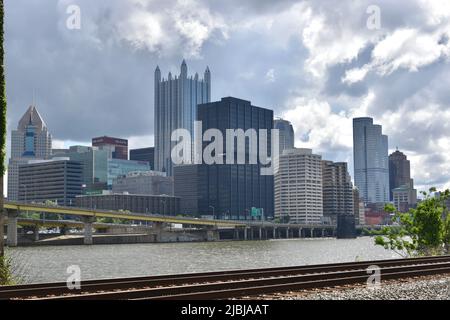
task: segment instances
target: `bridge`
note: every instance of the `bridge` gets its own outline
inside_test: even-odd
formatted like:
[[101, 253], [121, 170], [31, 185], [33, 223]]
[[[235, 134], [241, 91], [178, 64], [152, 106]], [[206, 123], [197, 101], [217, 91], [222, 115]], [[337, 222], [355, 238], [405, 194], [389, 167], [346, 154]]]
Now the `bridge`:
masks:
[[19, 218], [20, 214], [24, 212], [28, 212], [51, 213], [61, 215], [67, 215], [78, 217], [81, 221], [63, 222], [52, 221], [51, 226], [69, 226], [82, 227], [84, 230], [84, 243], [89, 245], [93, 243], [93, 228], [100, 226], [95, 224], [97, 218], [109, 218], [125, 220], [148, 222], [152, 223], [152, 231], [158, 235], [161, 235], [165, 224], [179, 224], [191, 227], [196, 226], [206, 228], [207, 236], [207, 240], [211, 241], [219, 240], [219, 231], [224, 229], [233, 232], [233, 239], [238, 240], [270, 239], [298, 237], [333, 236], [335, 232], [336, 226], [319, 224], [315, 225], [289, 224], [276, 223], [268, 221], [264, 221], [201, 219], [191, 217], [173, 216], [149, 214], [133, 213], [117, 211], [58, 206], [19, 202], [10, 202], [6, 201], [4, 205], [7, 215], [7, 245], [12, 247], [17, 246], [17, 229], [18, 225], [35, 226], [38, 231], [39, 226], [49, 226], [49, 222], [45, 223], [42, 219], [23, 219]]

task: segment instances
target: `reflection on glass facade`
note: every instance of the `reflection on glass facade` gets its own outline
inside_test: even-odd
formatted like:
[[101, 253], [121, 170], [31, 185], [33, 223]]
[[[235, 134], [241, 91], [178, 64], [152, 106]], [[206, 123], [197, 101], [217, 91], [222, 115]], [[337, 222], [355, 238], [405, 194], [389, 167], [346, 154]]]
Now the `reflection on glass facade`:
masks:
[[107, 182], [108, 188], [112, 188], [112, 184], [114, 179], [115, 179], [119, 176], [125, 175], [131, 172], [144, 172], [150, 170], [150, 166], [148, 162], [140, 161], [136, 161], [117, 159], [107, 159]]

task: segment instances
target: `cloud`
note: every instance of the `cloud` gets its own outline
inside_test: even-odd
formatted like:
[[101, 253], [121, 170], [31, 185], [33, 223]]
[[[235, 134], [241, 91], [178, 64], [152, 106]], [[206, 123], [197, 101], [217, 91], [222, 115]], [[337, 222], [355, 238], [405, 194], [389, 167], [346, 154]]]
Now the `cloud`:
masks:
[[273, 69], [269, 69], [266, 74], [265, 76], [265, 80], [268, 82], [275, 82], [275, 70]]
[[[15, 0], [6, 2], [6, 58], [8, 109], [8, 131], [13, 128], [32, 100], [32, 91], [36, 90], [37, 106], [59, 146], [73, 141], [89, 141], [93, 136], [108, 135], [130, 138], [130, 144], [141, 147], [153, 145], [153, 71], [158, 64], [164, 76], [170, 71], [177, 74], [182, 59], [187, 58], [189, 74], [200, 73], [209, 65], [212, 73], [212, 100], [230, 95], [249, 100], [256, 105], [274, 109], [275, 113], [293, 121], [298, 145], [312, 148], [329, 160], [352, 162], [352, 143], [351, 120], [353, 116], [373, 116], [389, 136], [391, 150], [397, 146], [411, 158], [416, 183], [420, 186], [449, 186], [450, 177], [447, 153], [449, 145], [448, 131], [450, 98], [449, 60], [450, 44], [450, 8], [447, 0], [376, 0], [361, 0], [346, 2], [287, 0], [212, 1], [202, 0], [85, 0], [69, 1]], [[67, 6], [74, 3], [81, 7], [81, 30], [66, 29]], [[381, 30], [369, 30], [366, 26], [368, 17], [367, 8], [374, 3], [380, 7]]]
[[290, 120], [294, 127], [296, 146], [313, 148], [313, 151], [323, 154], [325, 158], [330, 157], [334, 159], [342, 157], [349, 161], [348, 153], [352, 150], [352, 119], [351, 114], [347, 114], [343, 112], [337, 113], [332, 112], [330, 105], [326, 102], [313, 99], [297, 98], [289, 103], [295, 107], [283, 113], [282, 117]]

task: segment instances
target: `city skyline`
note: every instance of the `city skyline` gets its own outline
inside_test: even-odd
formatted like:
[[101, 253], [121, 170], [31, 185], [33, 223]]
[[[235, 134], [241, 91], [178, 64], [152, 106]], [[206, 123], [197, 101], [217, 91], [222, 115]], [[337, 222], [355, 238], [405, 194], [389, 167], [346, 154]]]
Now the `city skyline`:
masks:
[[[6, 4], [8, 11], [6, 45], [8, 96], [11, 106], [8, 115], [8, 134], [32, 99], [32, 92], [36, 91], [36, 103], [56, 138], [54, 147], [83, 143], [87, 145], [91, 137], [106, 134], [130, 139], [130, 148], [152, 146], [152, 73], [157, 64], [166, 71], [175, 72], [184, 57], [199, 74], [208, 64], [214, 74], [214, 89], [211, 100], [231, 95], [253, 100], [255, 104], [275, 110], [275, 114], [291, 121], [295, 127], [297, 147], [309, 147], [328, 160], [348, 162], [352, 174], [351, 135], [349, 128], [353, 116], [369, 116], [382, 125], [390, 139], [390, 153], [398, 146], [410, 159], [413, 177], [419, 190], [432, 186], [449, 187], [450, 175], [445, 152], [449, 142], [445, 134], [447, 100], [444, 91], [446, 80], [442, 78], [448, 68], [448, 44], [445, 40], [445, 22], [428, 20], [433, 15], [442, 17], [449, 13], [447, 8], [419, 2], [409, 2], [405, 10], [419, 18], [414, 21], [402, 12], [402, 19], [396, 19], [403, 2], [387, 7], [380, 4], [383, 21], [381, 30], [368, 30], [366, 26], [368, 1], [360, 1], [352, 9], [341, 3], [333, 9], [345, 16], [353, 16], [334, 32], [329, 28], [336, 25], [334, 12], [320, 1], [314, 4], [301, 1], [287, 1], [274, 6], [267, 4], [254, 13], [253, 3], [238, 6], [245, 13], [249, 13], [247, 29], [256, 45], [243, 46], [247, 36], [225, 19], [237, 11], [229, 4], [220, 4], [222, 11], [201, 1], [195, 1], [179, 6], [179, 21], [186, 22], [189, 18], [208, 30], [202, 39], [194, 29], [190, 34], [182, 33], [183, 22], [173, 33], [174, 46], [164, 46], [167, 37], [156, 37], [151, 32], [147, 40], [142, 37], [148, 30], [145, 22], [151, 20], [152, 4], [142, 8], [133, 3], [126, 5], [109, 3], [113, 18], [120, 22], [120, 36], [125, 43], [114, 42], [108, 47], [112, 34], [99, 31], [88, 37], [99, 24], [97, 17], [105, 12], [97, 3], [78, 1], [85, 20], [77, 34], [64, 29], [65, 13], [63, 5], [48, 11], [50, 5], [35, 1], [22, 5], [20, 0]], [[19, 16], [50, 23], [36, 25], [36, 30], [26, 30], [16, 25]], [[415, 46], [407, 46], [416, 39], [431, 43], [425, 53]], [[237, 47], [246, 49], [241, 54], [232, 55], [234, 60], [221, 53]], [[166, 20], [155, 17], [155, 24], [162, 26], [175, 17], [166, 13]], [[93, 77], [87, 67], [92, 64], [97, 65], [99, 75]], [[266, 41], [281, 35], [272, 48], [262, 45]], [[142, 20], [135, 26], [130, 22], [139, 12], [143, 12]], [[398, 44], [398, 52], [386, 50], [390, 41]], [[43, 57], [51, 53], [58, 72]], [[86, 59], [81, 58], [74, 48], [87, 49]], [[318, 33], [321, 29], [329, 32], [329, 43]], [[36, 43], [42, 39], [52, 51], [48, 52]], [[318, 54], [336, 48], [334, 56], [325, 56]], [[218, 19], [213, 22], [203, 18], [199, 12]], [[400, 60], [409, 53], [414, 54], [409, 61]], [[185, 52], [178, 50], [183, 43], [188, 44]], [[413, 90], [398, 90], [400, 84]], [[65, 125], [68, 121], [79, 124], [73, 127]], [[233, 23], [242, 28], [237, 16]], [[273, 23], [264, 23], [266, 15]], [[290, 26], [294, 31], [283, 33]], [[107, 27], [114, 22], [107, 19]], [[352, 44], [344, 47], [339, 42]], [[44, 84], [41, 80], [42, 76], [48, 81]], [[156, 40], [152, 47], [149, 39]], [[342, 31], [353, 30], [348, 35]], [[29, 51], [35, 52], [30, 59]], [[420, 26], [429, 26], [426, 31]], [[249, 56], [257, 58], [248, 61]], [[130, 93], [118, 98], [124, 92]]]

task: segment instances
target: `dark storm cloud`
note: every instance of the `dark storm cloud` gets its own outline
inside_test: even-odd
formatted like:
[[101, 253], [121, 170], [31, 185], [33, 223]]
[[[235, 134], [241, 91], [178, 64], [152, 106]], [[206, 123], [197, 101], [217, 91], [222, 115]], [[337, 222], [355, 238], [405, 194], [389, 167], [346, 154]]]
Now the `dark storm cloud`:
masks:
[[[6, 43], [8, 97], [10, 106], [8, 116], [11, 125], [15, 126], [18, 120], [32, 101], [33, 90], [35, 90], [38, 108], [55, 138], [85, 141], [96, 135], [109, 134], [123, 136], [144, 134], [152, 131], [151, 101], [152, 93], [152, 70], [154, 65], [148, 55], [141, 52], [134, 52], [114, 42], [107, 43], [106, 38], [101, 38], [101, 29], [94, 30], [92, 34], [86, 35], [77, 30], [64, 29], [65, 18], [69, 17], [59, 10], [56, 1], [27, 1], [8, 2]], [[86, 8], [82, 13], [88, 15], [90, 11]], [[81, 21], [89, 21], [87, 17]]]
[[[31, 101], [35, 89], [38, 108], [54, 137], [59, 140], [88, 141], [94, 136], [106, 134], [123, 137], [142, 137], [141, 145], [152, 145], [153, 123], [153, 74], [156, 64], [160, 66], [163, 76], [178, 74], [181, 60], [186, 57], [190, 75], [198, 72], [201, 78], [207, 64], [212, 71], [212, 99], [217, 100], [224, 96], [235, 96], [252, 101], [256, 105], [274, 109], [276, 115], [290, 114], [297, 129], [298, 141], [318, 150], [329, 160], [351, 162], [351, 116], [373, 116], [389, 135], [391, 149], [397, 146], [415, 156], [414, 163], [418, 184], [438, 183], [447, 184], [450, 179], [449, 157], [441, 156], [448, 146], [450, 90], [448, 43], [450, 26], [448, 7], [434, 7], [439, 1], [401, 1], [379, 0], [337, 1], [251, 0], [247, 1], [167, 0], [14, 0], [6, 2], [6, 56], [9, 129], [13, 129]], [[67, 17], [66, 8], [71, 3], [81, 7], [82, 30], [68, 30], [65, 25]], [[381, 30], [369, 30], [366, 26], [368, 5], [379, 5], [381, 12]], [[409, 41], [396, 51], [394, 47], [406, 34], [400, 34], [380, 52], [379, 46], [399, 31], [411, 32]], [[342, 81], [351, 70], [360, 68], [368, 70], [361, 81]], [[415, 46], [416, 39], [432, 39], [423, 46]], [[439, 180], [429, 178], [439, 175]]]
[[336, 95], [345, 94], [350, 96], [359, 97], [367, 94], [368, 90], [367, 84], [364, 82], [355, 83], [350, 85], [344, 83], [340, 80], [344, 77], [347, 70], [355, 68], [361, 68], [371, 60], [371, 54], [373, 49], [373, 45], [369, 43], [365, 48], [361, 50], [356, 58], [351, 61], [347, 63], [339, 63], [335, 65], [328, 68], [327, 73], [326, 82], [321, 94], [332, 96]]

